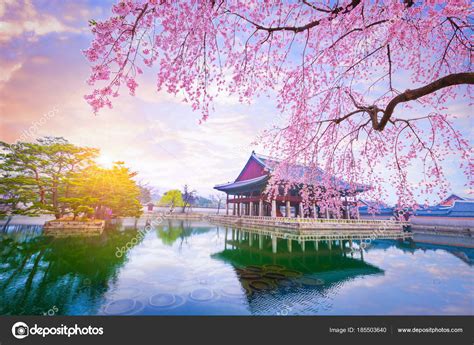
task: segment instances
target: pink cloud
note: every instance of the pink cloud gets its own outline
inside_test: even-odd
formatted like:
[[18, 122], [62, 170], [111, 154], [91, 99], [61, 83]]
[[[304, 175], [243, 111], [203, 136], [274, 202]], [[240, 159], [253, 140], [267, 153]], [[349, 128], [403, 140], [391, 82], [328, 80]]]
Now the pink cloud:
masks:
[[24, 0], [20, 1], [14, 0], [5, 0], [0, 6], [0, 43], [4, 43], [26, 34], [29, 41], [35, 41], [41, 36], [51, 33], [78, 32], [78, 29], [68, 25], [55, 16], [37, 10], [31, 0]]

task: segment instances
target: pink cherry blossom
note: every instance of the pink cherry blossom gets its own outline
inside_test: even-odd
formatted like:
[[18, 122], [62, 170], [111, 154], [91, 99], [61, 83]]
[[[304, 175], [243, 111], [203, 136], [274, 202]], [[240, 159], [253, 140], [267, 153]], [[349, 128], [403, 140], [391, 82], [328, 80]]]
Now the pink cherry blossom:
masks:
[[[468, 0], [419, 2], [410, 0], [364, 1], [303, 1], [182, 0], [170, 1], [121, 0], [113, 6], [111, 18], [91, 24], [94, 41], [84, 53], [91, 65], [90, 84], [97, 88], [84, 98], [96, 112], [105, 106], [110, 106], [124, 84], [132, 95], [139, 91], [136, 79], [144, 67], [157, 67], [157, 90], [183, 94], [184, 100], [195, 110], [201, 111], [203, 121], [212, 116], [214, 98], [236, 95], [242, 103], [250, 103], [260, 96], [274, 97], [278, 111], [286, 118], [286, 125], [272, 127], [259, 136], [259, 143], [284, 162], [275, 168], [269, 193], [279, 193], [280, 189], [298, 185], [307, 204], [317, 194], [324, 202], [323, 208], [339, 209], [337, 179], [346, 180], [354, 192], [361, 183], [372, 186], [368, 198], [383, 199], [385, 191], [380, 187], [384, 181], [395, 187], [400, 206], [413, 206], [422, 195], [437, 193], [441, 198], [450, 190], [441, 163], [448, 156], [455, 155], [471, 182], [474, 168], [470, 143], [453, 124], [454, 114], [449, 111], [448, 102], [472, 99], [473, 72], [472, 3]], [[303, 176], [290, 168], [299, 164], [311, 167]], [[321, 179], [321, 188], [310, 190], [315, 177]]]

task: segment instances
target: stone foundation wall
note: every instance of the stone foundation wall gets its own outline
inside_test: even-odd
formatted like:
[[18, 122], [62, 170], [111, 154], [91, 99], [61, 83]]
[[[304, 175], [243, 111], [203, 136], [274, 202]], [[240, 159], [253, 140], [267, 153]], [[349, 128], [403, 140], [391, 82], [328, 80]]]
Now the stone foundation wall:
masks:
[[80, 221], [67, 221], [53, 220], [45, 223], [43, 229], [43, 233], [46, 235], [61, 237], [62, 236], [69, 236], [82, 235], [88, 236], [101, 235], [105, 227], [105, 221], [101, 220], [87, 221], [84, 222]]

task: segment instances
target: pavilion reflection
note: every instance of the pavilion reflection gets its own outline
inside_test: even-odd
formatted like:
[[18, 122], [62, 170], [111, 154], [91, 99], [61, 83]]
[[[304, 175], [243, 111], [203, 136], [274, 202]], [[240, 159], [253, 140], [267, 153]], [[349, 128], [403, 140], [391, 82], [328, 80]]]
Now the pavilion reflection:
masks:
[[383, 275], [384, 271], [377, 267], [364, 262], [362, 253], [358, 252], [354, 253], [350, 250], [348, 241], [343, 240], [329, 241], [308, 241], [304, 242], [274, 237], [240, 229], [225, 228], [226, 237], [224, 250], [213, 255], [213, 258], [219, 259], [232, 265], [242, 287], [247, 293], [249, 308], [253, 314], [281, 314], [283, 309], [289, 314], [315, 314], [331, 309], [330, 297], [348, 281], [370, 275]]

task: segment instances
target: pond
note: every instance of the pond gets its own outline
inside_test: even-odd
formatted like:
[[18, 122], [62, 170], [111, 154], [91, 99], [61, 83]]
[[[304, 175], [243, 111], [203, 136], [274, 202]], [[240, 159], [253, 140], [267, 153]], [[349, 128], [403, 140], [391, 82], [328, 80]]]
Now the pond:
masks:
[[474, 291], [474, 250], [383, 240], [374, 241], [362, 251], [348, 249], [349, 243], [334, 244], [306, 242], [304, 248], [296, 241], [278, 240], [278, 251], [274, 255], [270, 238], [243, 231], [237, 236], [237, 229], [201, 221], [167, 220], [146, 232], [141, 224], [138, 230], [118, 224], [97, 237], [52, 238], [43, 236], [41, 225], [12, 225], [0, 238], [0, 314], [6, 315], [299, 315], [473, 315]]

